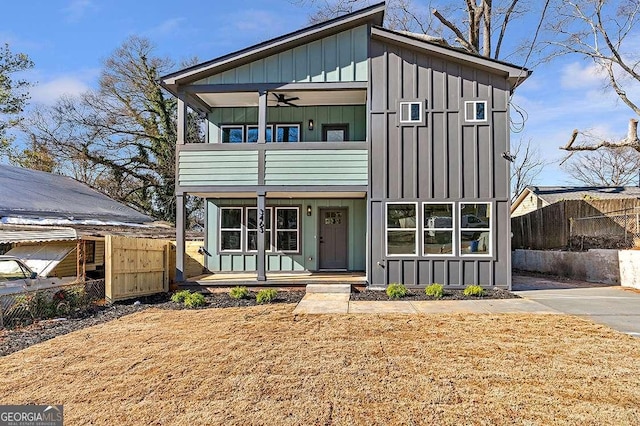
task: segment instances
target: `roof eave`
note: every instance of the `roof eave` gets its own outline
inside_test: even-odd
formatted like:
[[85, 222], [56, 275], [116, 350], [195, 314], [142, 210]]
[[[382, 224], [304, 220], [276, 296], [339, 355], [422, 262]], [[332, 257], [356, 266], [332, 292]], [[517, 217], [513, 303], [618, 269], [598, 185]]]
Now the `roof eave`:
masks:
[[178, 91], [178, 86], [191, 83], [211, 75], [276, 53], [326, 36], [335, 33], [364, 24], [382, 25], [384, 19], [385, 3], [382, 2], [337, 18], [307, 27], [232, 53], [161, 77], [160, 82], [163, 87], [175, 95]]
[[531, 75], [531, 71], [525, 68], [504, 62], [465, 52], [455, 48], [443, 46], [442, 45], [413, 37], [387, 29], [379, 27], [374, 27], [371, 34], [372, 38], [376, 38], [391, 42], [429, 51], [430, 53], [464, 62], [470, 62], [480, 68], [486, 69], [494, 73], [505, 75], [510, 85], [512, 90], [518, 86], [523, 82]]

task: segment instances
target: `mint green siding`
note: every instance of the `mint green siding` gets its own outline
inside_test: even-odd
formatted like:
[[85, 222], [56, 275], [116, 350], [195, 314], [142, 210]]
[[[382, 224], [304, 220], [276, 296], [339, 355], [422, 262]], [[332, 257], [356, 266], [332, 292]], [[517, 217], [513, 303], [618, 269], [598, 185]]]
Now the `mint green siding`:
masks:
[[366, 150], [278, 150], [266, 152], [265, 179], [265, 185], [368, 185], [368, 155]]
[[178, 165], [178, 181], [180, 186], [217, 185], [258, 185], [258, 151], [204, 151], [180, 151]]
[[[318, 260], [318, 240], [319, 224], [318, 211], [319, 207], [348, 207], [348, 269], [354, 271], [365, 271], [366, 237], [366, 199], [293, 199], [289, 200], [273, 199], [267, 199], [267, 206], [300, 206], [301, 232], [300, 254], [267, 254], [267, 270], [272, 272], [279, 271], [310, 271], [317, 270]], [[220, 254], [218, 243], [219, 207], [228, 206], [256, 206], [256, 200], [246, 199], [231, 200], [207, 199], [207, 251], [213, 255], [207, 259], [207, 267], [212, 271], [218, 271], [239, 272], [256, 270], [256, 254]], [[307, 205], [312, 207], [312, 215], [307, 217], [306, 212]]]
[[[268, 107], [267, 118], [268, 124], [301, 124], [302, 142], [322, 141], [322, 124], [349, 124], [349, 141], [366, 141], [366, 105], [349, 105], [345, 106], [282, 107]], [[220, 142], [220, 125], [239, 124], [257, 125], [258, 119], [258, 107], [236, 107], [234, 108], [216, 108], [208, 115], [209, 125], [209, 142], [214, 143]], [[309, 119], [314, 119], [314, 129], [310, 131], [307, 124]]]
[[367, 59], [368, 55], [368, 27], [364, 25], [270, 56], [220, 73], [194, 83], [197, 84], [271, 83], [306, 82], [342, 82], [367, 81], [368, 73]]

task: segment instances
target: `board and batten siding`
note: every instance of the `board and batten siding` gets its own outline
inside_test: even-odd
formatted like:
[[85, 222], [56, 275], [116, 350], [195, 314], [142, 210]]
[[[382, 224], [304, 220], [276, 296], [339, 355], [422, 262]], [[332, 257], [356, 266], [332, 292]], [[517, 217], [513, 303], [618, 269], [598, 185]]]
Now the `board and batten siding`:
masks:
[[[304, 271], [317, 271], [318, 257], [319, 207], [346, 207], [348, 211], [348, 270], [353, 271], [365, 271], [366, 235], [366, 199], [267, 199], [265, 204], [269, 207], [284, 206], [300, 206], [301, 231], [301, 250], [299, 254], [266, 254], [267, 271], [273, 272]], [[237, 272], [256, 271], [256, 255], [249, 253], [220, 253], [218, 244], [219, 208], [224, 206], [247, 207], [256, 207], [256, 200], [248, 199], [207, 199], [207, 230], [206, 249], [212, 255], [206, 259], [206, 267], [213, 272]], [[307, 205], [312, 207], [312, 216], [306, 216]]]
[[265, 152], [265, 185], [353, 185], [366, 186], [368, 182], [368, 150], [275, 150]]
[[368, 28], [365, 24], [358, 27], [305, 44], [279, 53], [214, 75], [198, 81], [193, 85], [202, 84], [274, 83], [297, 82], [343, 82], [366, 81], [368, 76], [367, 51]]
[[[508, 107], [510, 89], [505, 77], [475, 68], [462, 61], [447, 60], [409, 47], [374, 38], [371, 42], [371, 65], [370, 88], [371, 180], [370, 207], [371, 211], [370, 284], [383, 287], [392, 282], [400, 282], [410, 285], [426, 285], [436, 282], [452, 286], [479, 284], [506, 287], [510, 285], [509, 204], [509, 163], [500, 156], [509, 149]], [[385, 211], [388, 201], [424, 202], [492, 202], [492, 256], [488, 258], [429, 256], [386, 257], [385, 249]], [[399, 126], [398, 105], [401, 100], [424, 102], [425, 125]], [[475, 123], [465, 121], [465, 101], [487, 101], [487, 122]], [[418, 231], [418, 241], [421, 252], [423, 235]]]
[[217, 185], [258, 185], [258, 151], [179, 151], [179, 173], [178, 180], [180, 186]]
[[[267, 121], [269, 125], [281, 123], [286, 124], [299, 124], [302, 136], [302, 142], [322, 141], [322, 125], [329, 124], [348, 124], [349, 130], [348, 137], [349, 141], [366, 141], [366, 128], [367, 122], [365, 105], [347, 105], [343, 106], [301, 106], [296, 108], [286, 107], [269, 107], [267, 113]], [[215, 108], [208, 114], [209, 130], [209, 143], [220, 143], [220, 125], [239, 124], [257, 125], [258, 119], [258, 107], [230, 107], [228, 108]], [[314, 130], [309, 130], [307, 124], [309, 119], [314, 119]]]

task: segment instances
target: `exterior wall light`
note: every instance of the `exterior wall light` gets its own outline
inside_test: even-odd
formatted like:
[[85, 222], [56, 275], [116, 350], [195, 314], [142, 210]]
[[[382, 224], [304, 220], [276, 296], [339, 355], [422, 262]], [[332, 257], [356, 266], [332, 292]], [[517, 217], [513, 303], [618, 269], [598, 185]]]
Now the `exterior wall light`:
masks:
[[313, 119], [309, 119], [308, 122], [308, 129], [309, 131], [313, 131], [314, 127], [314, 123]]
[[311, 216], [312, 214], [312, 206], [310, 205], [308, 205], [306, 210], [307, 216]]

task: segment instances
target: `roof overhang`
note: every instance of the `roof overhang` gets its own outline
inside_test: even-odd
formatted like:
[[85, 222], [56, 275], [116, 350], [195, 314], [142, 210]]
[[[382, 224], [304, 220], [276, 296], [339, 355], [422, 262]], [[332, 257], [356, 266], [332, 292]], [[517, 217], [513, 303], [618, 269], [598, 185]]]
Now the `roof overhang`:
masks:
[[72, 241], [78, 240], [78, 235], [75, 229], [71, 228], [55, 227], [32, 227], [0, 225], [0, 243], [6, 244], [30, 242]]
[[384, 19], [385, 3], [382, 2], [354, 12], [320, 23], [293, 32], [258, 44], [250, 47], [167, 75], [160, 78], [161, 85], [174, 95], [178, 96], [178, 87], [189, 84], [207, 77], [275, 54], [325, 37], [348, 29], [367, 24], [374, 25], [382, 25]]
[[531, 75], [531, 71], [523, 67], [469, 53], [456, 48], [444, 46], [440, 44], [411, 36], [376, 26], [372, 28], [371, 33], [372, 39], [377, 39], [386, 42], [426, 51], [431, 55], [439, 56], [451, 61], [467, 64], [472, 63], [474, 67], [486, 70], [494, 74], [504, 75], [513, 90]]

